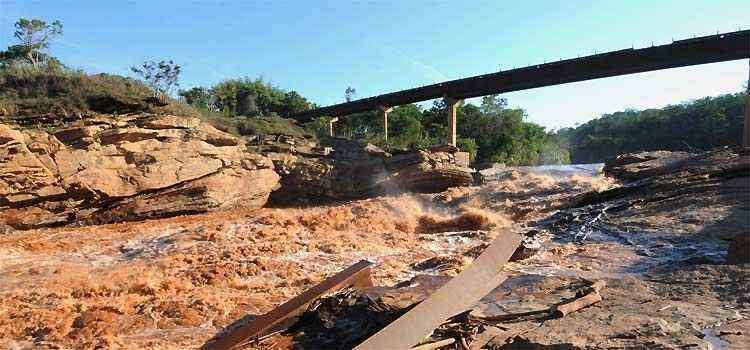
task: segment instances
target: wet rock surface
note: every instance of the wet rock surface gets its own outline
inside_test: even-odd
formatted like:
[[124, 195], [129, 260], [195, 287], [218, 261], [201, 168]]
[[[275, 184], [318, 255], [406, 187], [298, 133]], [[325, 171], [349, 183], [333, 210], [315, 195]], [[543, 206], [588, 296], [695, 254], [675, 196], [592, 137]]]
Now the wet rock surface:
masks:
[[[519, 212], [516, 221], [525, 222], [528, 241], [516, 251], [517, 258], [504, 268], [513, 276], [480, 301], [470, 312], [477, 318], [495, 320], [492, 325], [502, 329], [501, 335], [492, 339], [484, 348], [501, 349], [666, 349], [683, 348], [706, 349], [743, 349], [748, 342], [747, 323], [750, 314], [750, 265], [735, 260], [750, 225], [750, 175], [747, 160], [728, 148], [691, 155], [665, 152], [620, 157], [620, 161], [606, 164], [605, 172], [619, 175], [622, 184], [602, 191], [570, 197], [551, 208], [537, 205], [537, 211]], [[326, 326], [316, 309], [317, 318], [301, 319], [289, 335], [295, 344], [327, 344], [333, 348], [348, 348], [381, 329], [375, 322], [345, 330]], [[353, 300], [349, 294], [348, 302], [334, 310], [323, 311], [324, 318], [337, 320], [333, 324], [357, 325], [362, 319], [373, 320], [393, 319], [413, 305], [385, 308], [362, 296]], [[545, 314], [541, 317], [517, 316], [532, 314], [575, 298], [582, 287], [594, 280], [605, 280], [608, 286], [601, 291], [603, 301], [561, 318]], [[470, 344], [486, 325], [459, 317], [448, 321], [427, 339], [426, 343], [454, 337], [455, 343], [443, 348], [460, 349], [463, 343]], [[454, 263], [456, 255], [426, 259], [411, 266], [416, 270], [432, 268], [439, 271]], [[454, 202], [480, 200], [488, 208], [499, 203], [485, 192], [481, 195], [463, 194], [455, 197], [445, 194], [442, 199]], [[529, 176], [509, 173], [503, 179]], [[731, 264], [727, 264], [729, 240], [733, 242], [729, 250]], [[545, 198], [550, 203], [559, 192]], [[401, 291], [397, 288], [390, 292], [397, 296]]]
[[278, 175], [274, 172], [272, 162], [264, 157], [247, 152], [242, 141], [194, 118], [167, 116], [134, 115], [116, 118], [105, 116], [87, 119], [50, 133], [40, 130], [22, 130], [0, 123], [0, 222], [18, 228], [90, 223], [100, 223], [170, 216], [236, 207], [258, 208], [264, 205], [271, 190], [277, 185]]
[[[626, 180], [577, 175], [561, 177], [522, 172], [478, 186], [451, 188], [440, 193], [390, 196], [308, 208], [241, 210], [112, 225], [7, 232], [0, 239], [0, 348], [197, 348], [227, 327], [266, 312], [354, 262], [365, 258], [377, 263], [372, 276], [377, 287], [367, 295], [343, 294], [322, 301], [287, 332], [245, 346], [254, 349], [345, 348], [378, 329], [426, 295], [420, 286], [435, 288], [469, 264], [492, 241], [494, 230], [506, 227], [527, 236], [515, 259], [503, 268], [511, 277], [477, 303], [470, 312], [434, 331], [431, 340], [454, 337], [472, 343], [475, 331], [497, 326], [504, 332], [484, 347], [498, 349], [673, 349], [744, 349], [750, 329], [750, 264], [727, 264], [729, 242], [748, 228], [748, 177], [743, 158], [727, 149], [682, 158], [682, 166], [666, 172], [639, 169], [650, 175]], [[545, 309], [575, 297], [583, 287], [598, 279], [606, 281], [600, 302], [563, 317], [517, 317], [513, 314]], [[473, 318], [484, 317], [497, 320], [480, 327]], [[460, 340], [445, 349], [460, 349]]]
[[321, 150], [282, 156], [276, 154], [272, 156], [281, 176], [281, 188], [272, 194], [271, 201], [278, 205], [317, 203], [366, 198], [381, 195], [407, 192], [430, 193], [440, 192], [452, 187], [467, 186], [473, 184], [472, 171], [461, 159], [461, 153], [454, 147], [439, 147], [428, 149], [404, 151], [389, 153], [371, 144], [343, 139], [334, 139], [330, 150]]

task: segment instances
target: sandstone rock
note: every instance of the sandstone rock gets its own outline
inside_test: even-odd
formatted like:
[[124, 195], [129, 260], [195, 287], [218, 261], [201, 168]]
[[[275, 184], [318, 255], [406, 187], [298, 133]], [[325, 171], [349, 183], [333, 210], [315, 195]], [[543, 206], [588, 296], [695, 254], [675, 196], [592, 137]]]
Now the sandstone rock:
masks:
[[725, 147], [701, 153], [695, 154], [683, 152], [657, 151], [626, 154], [620, 155], [606, 162], [603, 170], [606, 175], [622, 180], [638, 180], [650, 177], [661, 177], [676, 178], [700, 175], [716, 174], [728, 171], [742, 173], [745, 177], [750, 170], [750, 158], [746, 156], [740, 156], [729, 148]]
[[144, 124], [144, 128], [153, 129], [194, 129], [199, 128], [201, 123], [199, 119], [195, 118], [187, 118], [175, 116], [164, 116], [164, 117], [152, 119], [147, 120]]
[[0, 224], [0, 235], [2, 235], [9, 234], [14, 232], [14, 229], [8, 225]]
[[[47, 148], [37, 144], [38, 138], [32, 134], [24, 134], [0, 123], [0, 208], [18, 203], [29, 202], [42, 199], [46, 197], [58, 195], [64, 192], [58, 181], [55, 169], [50, 167], [54, 163], [51, 163], [47, 153]], [[36, 150], [38, 154], [34, 153], [26, 142], [27, 139], [31, 141], [32, 149]], [[47, 145], [50, 150], [58, 145]]]
[[76, 222], [106, 222], [174, 215], [234, 207], [258, 208], [264, 204], [269, 194], [278, 185], [278, 176], [273, 169], [273, 163], [267, 158], [247, 152], [242, 141], [197, 119], [171, 116], [157, 117], [140, 116], [132, 119], [124, 126], [115, 122], [65, 129], [56, 133], [65, 142], [60, 142], [57, 137], [42, 132], [20, 131], [0, 123], [0, 221], [19, 228], [66, 224]]
[[451, 187], [471, 185], [473, 181], [472, 174], [473, 170], [457, 164], [453, 153], [424, 150], [407, 151], [391, 154], [373, 145], [363, 142], [338, 139], [333, 141], [333, 157], [295, 157], [291, 162], [288, 158], [272, 157], [275, 165], [282, 175], [281, 188], [272, 194], [271, 201], [278, 204], [302, 203], [364, 198], [380, 194], [400, 193], [405, 191], [424, 192], [439, 192]]
[[599, 192], [591, 192], [581, 196], [574, 206], [578, 207], [607, 202], [612, 202], [614, 206], [628, 206], [638, 202], [638, 210], [622, 212], [630, 213], [622, 218], [635, 226], [639, 221], [656, 222], [660, 221], [670, 223], [670, 229], [676, 232], [696, 232], [701, 236], [728, 240], [746, 232], [750, 218], [750, 158], [727, 148], [719, 148], [714, 150], [696, 154], [659, 152], [659, 157], [632, 157], [641, 161], [630, 161], [625, 164], [608, 163], [605, 167], [605, 172], [622, 180], [621, 186]]
[[431, 152], [424, 150], [417, 150], [395, 155], [383, 162], [389, 177], [377, 185], [381, 192], [391, 192], [395, 188], [410, 191], [431, 193], [440, 192], [450, 187], [467, 186], [473, 184], [472, 170], [457, 164], [453, 153], [441, 152]]
[[55, 132], [54, 136], [63, 143], [67, 145], [75, 145], [79, 144], [81, 140], [86, 140], [85, 145], [91, 144], [94, 140], [94, 136], [104, 127], [100, 126], [83, 126], [85, 127], [80, 127], [65, 129]]
[[604, 170], [605, 174], [621, 179], [629, 180], [633, 180], [664, 173], [670, 172], [672, 167], [676, 165], [681, 161], [690, 157], [691, 153], [681, 152], [659, 151], [651, 151], [647, 152], [631, 153], [619, 155], [605, 162]]

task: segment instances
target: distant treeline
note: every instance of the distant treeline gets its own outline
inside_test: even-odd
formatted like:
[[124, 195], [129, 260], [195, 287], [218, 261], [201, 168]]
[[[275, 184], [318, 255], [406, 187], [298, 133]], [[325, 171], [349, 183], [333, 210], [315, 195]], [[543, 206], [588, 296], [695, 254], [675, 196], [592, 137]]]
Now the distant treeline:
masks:
[[[519, 108], [509, 108], [507, 100], [496, 95], [484, 96], [478, 105], [466, 103], [457, 108], [458, 147], [470, 153], [476, 166], [481, 167], [496, 163], [511, 165], [526, 165], [580, 163], [598, 163], [622, 153], [655, 150], [701, 151], [719, 146], [740, 144], [744, 114], [746, 94], [742, 92], [705, 98], [657, 109], [623, 111], [605, 115], [578, 126], [550, 132], [540, 125], [526, 121], [526, 112]], [[181, 91], [180, 95], [186, 102], [203, 111], [206, 117], [212, 116], [225, 125], [234, 124], [240, 133], [257, 131], [249, 125], [254, 116], [288, 116], [315, 106], [296, 92], [282, 90], [261, 80], [244, 78], [224, 81], [211, 88], [196, 88]], [[441, 100], [436, 100], [430, 108], [414, 104], [395, 107], [389, 114], [389, 139], [384, 139], [382, 119], [374, 110], [340, 118], [334, 127], [337, 136], [364, 140], [388, 149], [423, 147], [447, 143], [447, 108]], [[322, 117], [303, 125], [324, 143], [328, 137], [328, 117]]]
[[[239, 134], [285, 133], [311, 138], [314, 133], [323, 144], [329, 136], [328, 117], [322, 117], [302, 125], [308, 130], [302, 130], [286, 117], [316, 107], [298, 92], [281, 89], [261, 79], [238, 78], [225, 80], [210, 88], [198, 87], [178, 91], [179, 101], [170, 97], [171, 89], [179, 86], [180, 66], [171, 60], [149, 61], [131, 68], [142, 81], [107, 74], [90, 75], [68, 68], [48, 52], [50, 39], [62, 35], [62, 22], [20, 18], [14, 25], [16, 43], [0, 51], [0, 115], [57, 113], [61, 115], [92, 112], [108, 113], [129, 112], [135, 106], [146, 112], [201, 116], [223, 130]], [[746, 99], [746, 92], [699, 99], [658, 109], [630, 110], [604, 115], [579, 126], [550, 132], [540, 125], [526, 121], [526, 112], [519, 108], [509, 108], [507, 100], [496, 95], [484, 96], [479, 105], [465, 104], [458, 107], [458, 147], [469, 152], [477, 167], [498, 163], [524, 165], [601, 162], [622, 153], [649, 150], [669, 150], [700, 151], [719, 146], [740, 144]], [[389, 114], [389, 138], [385, 141], [382, 120], [374, 110], [341, 118], [335, 126], [336, 135], [368, 141], [388, 149], [423, 147], [447, 143], [447, 112], [445, 104], [437, 99], [429, 109], [413, 104], [396, 107]], [[345, 100], [351, 100], [357, 91], [349, 86], [344, 93]], [[158, 104], [144, 103], [156, 95], [162, 101]]]
[[701, 151], [724, 145], [740, 145], [742, 136], [745, 103], [747, 99], [746, 93], [737, 93], [703, 98], [657, 109], [637, 110], [628, 110], [605, 115], [574, 128], [565, 128], [557, 131], [555, 135], [560, 146], [569, 150], [571, 161], [575, 163], [589, 163], [602, 162], [609, 158], [622, 153], [655, 150]]
[[[523, 109], [507, 108], [507, 100], [495, 95], [483, 97], [480, 105], [465, 104], [458, 107], [458, 146], [469, 153], [476, 164], [487, 164], [495, 162], [513, 165], [569, 163], [568, 152], [559, 147], [556, 138], [541, 126], [525, 121], [526, 113]], [[202, 111], [203, 115], [216, 125], [241, 134], [258, 132], [253, 123], [253, 117], [264, 116], [268, 121], [278, 117], [289, 117], [300, 111], [315, 107], [309, 101], [294, 91], [287, 91], [271, 85], [261, 79], [229, 79], [209, 88], [199, 87], [179, 91], [179, 95], [185, 102]], [[385, 141], [382, 118], [374, 111], [360, 113], [340, 118], [334, 127], [336, 136], [364, 140], [387, 149], [399, 149], [437, 145], [447, 143], [447, 108], [441, 100], [437, 100], [431, 108], [425, 109], [416, 104], [398, 106], [389, 113], [389, 138]], [[322, 117], [303, 125], [325, 143], [329, 137], [328, 117]], [[276, 126], [284, 125], [279, 121]]]
[[[507, 100], [496, 95], [484, 96], [479, 105], [465, 104], [457, 107], [457, 119], [458, 147], [470, 153], [475, 163], [479, 166], [497, 162], [509, 165], [546, 164], [563, 164], [569, 162], [567, 150], [560, 148], [554, 135], [547, 132], [544, 127], [525, 121], [526, 113], [523, 109], [507, 107]], [[387, 142], [383, 136], [382, 118], [374, 111], [355, 114], [340, 119], [335, 125], [336, 135], [351, 138], [362, 139], [388, 149], [398, 149], [429, 146], [447, 143], [447, 109], [442, 100], [436, 100], [430, 108], [425, 109], [418, 105], [412, 104], [396, 107], [388, 114], [389, 136]], [[324, 140], [328, 131], [326, 117], [318, 120], [307, 125], [316, 132]]]

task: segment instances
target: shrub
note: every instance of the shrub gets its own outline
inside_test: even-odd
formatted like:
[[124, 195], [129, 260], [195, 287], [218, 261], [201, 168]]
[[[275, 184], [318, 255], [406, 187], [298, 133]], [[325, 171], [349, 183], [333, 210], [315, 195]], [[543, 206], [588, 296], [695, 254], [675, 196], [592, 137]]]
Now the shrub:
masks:
[[82, 72], [63, 68], [37, 67], [26, 64], [15, 64], [0, 70], [0, 100], [3, 107], [10, 113], [22, 115], [30, 115], [50, 113], [53, 108], [69, 113], [118, 113], [143, 112], [189, 116], [199, 116], [198, 111], [184, 103], [173, 99], [167, 99], [162, 103], [154, 103], [150, 99], [152, 92], [150, 88], [135, 79], [105, 74], [88, 75]]

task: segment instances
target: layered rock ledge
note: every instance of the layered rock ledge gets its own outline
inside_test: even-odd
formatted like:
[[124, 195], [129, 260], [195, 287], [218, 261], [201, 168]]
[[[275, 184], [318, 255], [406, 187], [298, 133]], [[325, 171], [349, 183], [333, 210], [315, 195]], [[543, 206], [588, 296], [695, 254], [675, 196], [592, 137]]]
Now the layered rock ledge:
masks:
[[317, 153], [311, 152], [292, 154], [273, 153], [268, 155], [274, 162], [281, 175], [281, 188], [272, 194], [271, 201], [277, 204], [289, 204], [316, 203], [341, 200], [360, 199], [380, 195], [406, 192], [435, 193], [443, 191], [451, 187], [468, 186], [473, 184], [473, 170], [468, 167], [468, 153], [460, 152], [456, 147], [442, 146], [426, 149], [405, 150], [391, 153], [367, 143], [342, 139], [337, 139], [332, 142], [332, 148]]
[[111, 222], [173, 216], [229, 208], [259, 208], [265, 204], [271, 191], [278, 186], [279, 177], [274, 170], [273, 164], [268, 158], [248, 152], [243, 141], [195, 118], [171, 116], [136, 115], [125, 117], [101, 116], [80, 121], [77, 126], [49, 132], [39, 130], [19, 129], [0, 123], [0, 223], [16, 228]]

